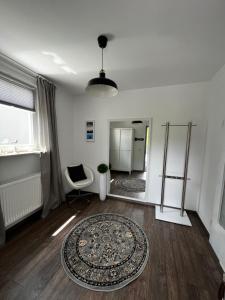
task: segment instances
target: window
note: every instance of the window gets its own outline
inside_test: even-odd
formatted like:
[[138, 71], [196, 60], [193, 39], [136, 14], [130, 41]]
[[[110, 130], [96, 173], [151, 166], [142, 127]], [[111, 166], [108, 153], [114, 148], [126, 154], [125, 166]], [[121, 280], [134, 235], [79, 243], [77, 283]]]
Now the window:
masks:
[[16, 153], [27, 152], [32, 152], [37, 150], [36, 143], [36, 136], [35, 132], [36, 117], [35, 108], [34, 93], [33, 89], [16, 81], [12, 81], [11, 79], [1, 78], [0, 76], [0, 155], [7, 155]]

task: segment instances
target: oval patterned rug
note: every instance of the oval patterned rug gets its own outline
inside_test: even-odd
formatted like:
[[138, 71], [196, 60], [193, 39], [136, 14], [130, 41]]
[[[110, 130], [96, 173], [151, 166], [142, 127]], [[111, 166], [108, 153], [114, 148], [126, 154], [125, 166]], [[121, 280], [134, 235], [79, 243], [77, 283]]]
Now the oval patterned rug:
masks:
[[127, 179], [125, 178], [115, 179], [114, 183], [116, 187], [123, 190], [127, 192], [134, 192], [138, 193], [141, 192], [145, 192], [145, 181], [144, 179], [134, 178], [129, 178]]
[[120, 215], [107, 213], [108, 214], [100, 214], [89, 217], [78, 222], [74, 228], [70, 232], [64, 240], [61, 252], [62, 264], [67, 275], [76, 283], [88, 289], [100, 291], [111, 291], [119, 289], [128, 284], [139, 276], [144, 269], [148, 259], [149, 253], [149, 247], [147, 238], [142, 228], [130, 219]]

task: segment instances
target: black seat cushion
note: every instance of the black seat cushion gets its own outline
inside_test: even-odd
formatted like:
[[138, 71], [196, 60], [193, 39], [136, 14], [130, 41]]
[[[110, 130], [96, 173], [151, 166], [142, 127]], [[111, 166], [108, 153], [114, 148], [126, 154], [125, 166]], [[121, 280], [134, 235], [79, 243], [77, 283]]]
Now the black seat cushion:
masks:
[[82, 164], [79, 164], [81, 165], [70, 167], [68, 167], [68, 169], [69, 175], [72, 181], [75, 182], [87, 179], [86, 175], [85, 174], [84, 169]]

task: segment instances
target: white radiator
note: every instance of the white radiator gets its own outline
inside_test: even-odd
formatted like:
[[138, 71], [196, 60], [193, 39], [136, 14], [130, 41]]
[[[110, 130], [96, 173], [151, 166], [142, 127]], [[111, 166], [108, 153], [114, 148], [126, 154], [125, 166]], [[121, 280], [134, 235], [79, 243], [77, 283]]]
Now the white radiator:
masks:
[[3, 215], [6, 228], [8, 228], [23, 219], [37, 210], [42, 206], [41, 185], [41, 181], [40, 174], [38, 173], [25, 178], [20, 179], [4, 184], [0, 185], [0, 198]]

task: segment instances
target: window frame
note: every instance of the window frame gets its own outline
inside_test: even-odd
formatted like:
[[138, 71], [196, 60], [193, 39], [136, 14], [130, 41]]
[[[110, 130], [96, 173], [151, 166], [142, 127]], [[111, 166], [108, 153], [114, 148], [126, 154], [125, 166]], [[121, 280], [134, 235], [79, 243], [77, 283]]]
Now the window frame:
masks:
[[[1, 153], [1, 151], [0, 152], [0, 157], [13, 156], [29, 154], [36, 153], [40, 153], [39, 136], [38, 124], [37, 97], [37, 87], [38, 86], [29, 84], [11, 76], [0, 71], [0, 78], [14, 85], [16, 85], [32, 91], [34, 104], [34, 109], [30, 109], [14, 104], [6, 102], [0, 100], [0, 104], [8, 106], [17, 108], [22, 110], [26, 110], [32, 113], [32, 128], [33, 140], [33, 144], [18, 144], [18, 146], [24, 147], [27, 145], [31, 150], [20, 151], [9, 152]], [[0, 151], [1, 149], [2, 150], [4, 146], [0, 144]], [[7, 144], [8, 145], [5, 145], [9, 147], [13, 145]]]

